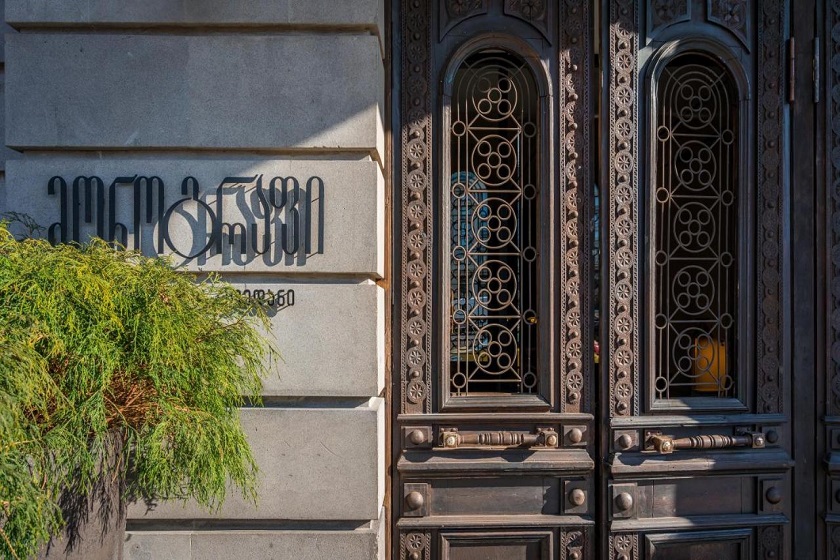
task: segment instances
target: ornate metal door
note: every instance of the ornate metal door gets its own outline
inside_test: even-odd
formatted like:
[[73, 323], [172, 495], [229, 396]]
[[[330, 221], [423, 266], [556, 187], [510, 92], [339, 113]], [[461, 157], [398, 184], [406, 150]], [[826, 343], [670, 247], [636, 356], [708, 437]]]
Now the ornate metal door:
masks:
[[592, 131], [592, 8], [590, 0], [412, 0], [393, 4], [396, 36], [395, 154], [399, 194], [397, 263], [400, 286], [396, 289], [394, 401], [393, 553], [397, 559], [586, 558], [595, 551], [594, 398], [592, 389], [593, 329], [590, 320], [589, 220]]
[[602, 446], [606, 468], [603, 479], [602, 519], [610, 527], [603, 558], [786, 558], [790, 549], [791, 475], [790, 372], [785, 334], [789, 330], [784, 275], [788, 244], [786, 135], [787, 95], [787, 6], [782, 0], [654, 0], [643, 2], [612, 0], [604, 13], [603, 181], [605, 196], [602, 343], [604, 347], [603, 433]]
[[787, 240], [785, 136], [787, 8], [783, 0], [604, 0], [598, 8], [587, 0], [410, 0], [393, 2], [394, 60], [395, 261], [392, 456], [392, 554], [398, 559], [622, 559], [787, 558], [790, 547], [791, 442], [785, 270]]

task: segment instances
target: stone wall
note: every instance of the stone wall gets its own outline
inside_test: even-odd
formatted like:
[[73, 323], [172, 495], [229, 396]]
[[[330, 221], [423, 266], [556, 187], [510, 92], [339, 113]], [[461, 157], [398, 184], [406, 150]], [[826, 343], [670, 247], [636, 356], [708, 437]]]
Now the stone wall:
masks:
[[266, 407], [242, 410], [242, 418], [262, 471], [258, 507], [232, 497], [214, 516], [191, 504], [136, 504], [131, 508], [125, 558], [188, 560], [228, 558], [355, 559], [384, 558], [384, 440], [385, 296], [381, 281], [385, 273], [384, 8], [381, 0], [66, 0], [5, 0], [6, 35], [0, 54], [0, 93], [5, 97], [5, 141], [0, 158], [0, 211], [26, 212], [35, 218], [57, 242], [99, 235], [151, 253], [166, 253], [193, 271], [217, 271], [247, 294], [272, 294], [271, 333], [284, 358], [265, 382]]

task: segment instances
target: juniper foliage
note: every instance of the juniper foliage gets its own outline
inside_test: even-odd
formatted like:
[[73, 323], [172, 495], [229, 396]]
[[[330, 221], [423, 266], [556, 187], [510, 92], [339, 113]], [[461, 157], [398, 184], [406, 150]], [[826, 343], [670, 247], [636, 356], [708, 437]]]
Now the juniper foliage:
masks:
[[174, 269], [165, 259], [145, 257], [95, 240], [85, 245], [52, 245], [41, 239], [16, 240], [5, 225], [0, 224], [0, 557], [28, 558], [50, 537], [61, 531], [63, 521], [57, 499], [67, 489], [84, 496], [96, 483], [109, 438], [117, 437], [122, 443], [116, 476], [123, 482], [124, 499], [192, 499], [214, 511], [223, 502], [230, 481], [247, 498], [255, 501], [257, 468], [239, 422], [238, 407], [247, 402], [258, 402], [266, 362], [274, 350], [261, 333], [267, 320], [262, 308], [213, 275], [203, 280]]

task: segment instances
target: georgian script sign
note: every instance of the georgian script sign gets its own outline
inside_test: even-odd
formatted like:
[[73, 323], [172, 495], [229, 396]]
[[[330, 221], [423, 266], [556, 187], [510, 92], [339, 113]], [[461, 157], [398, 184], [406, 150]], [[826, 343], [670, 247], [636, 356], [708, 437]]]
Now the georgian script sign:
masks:
[[260, 257], [268, 264], [301, 259], [324, 252], [324, 182], [318, 175], [303, 179], [292, 176], [267, 177], [260, 174], [251, 176], [228, 176], [210, 191], [203, 191], [197, 179], [189, 175], [181, 181], [179, 198], [165, 201], [166, 186], [159, 176], [130, 175], [113, 177], [109, 182], [98, 176], [80, 176], [70, 179], [55, 175], [47, 183], [48, 194], [59, 198], [61, 218], [46, 229], [50, 242], [84, 242], [91, 235], [145, 252], [174, 253], [188, 260], [202, 260], [217, 253], [240, 261]]
[[254, 289], [243, 289], [237, 290], [244, 296], [257, 301], [270, 310], [275, 311], [279, 311], [295, 305], [295, 291], [292, 289], [277, 288], [277, 290], [256, 288]]

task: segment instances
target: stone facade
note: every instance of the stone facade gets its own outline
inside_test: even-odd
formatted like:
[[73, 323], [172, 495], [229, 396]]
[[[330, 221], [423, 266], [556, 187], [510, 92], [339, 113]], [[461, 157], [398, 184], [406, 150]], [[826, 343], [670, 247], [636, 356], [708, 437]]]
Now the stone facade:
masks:
[[264, 384], [266, 407], [242, 409], [242, 419], [262, 471], [259, 504], [255, 507], [232, 495], [219, 513], [212, 515], [189, 503], [135, 504], [130, 508], [125, 557], [131, 559], [384, 559], [386, 294], [385, 289], [385, 114], [384, 7], [381, 0], [328, 1], [222, 0], [81, 1], [5, 0], [5, 39], [0, 46], [0, 93], [6, 101], [0, 119], [6, 137], [0, 152], [0, 210], [31, 214], [57, 242], [100, 235], [152, 253], [164, 253], [193, 271], [216, 271], [245, 293], [275, 294], [270, 333], [283, 357]]

